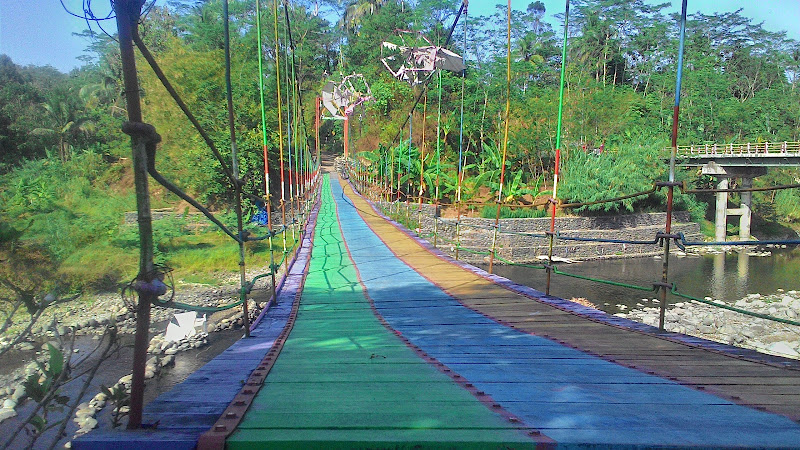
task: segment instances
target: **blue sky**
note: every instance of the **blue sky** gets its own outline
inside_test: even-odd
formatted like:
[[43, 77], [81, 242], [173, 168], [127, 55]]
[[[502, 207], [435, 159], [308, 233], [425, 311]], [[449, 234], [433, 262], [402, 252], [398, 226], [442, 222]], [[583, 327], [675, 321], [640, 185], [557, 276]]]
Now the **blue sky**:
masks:
[[[81, 65], [79, 58], [88, 43], [84, 39], [72, 36], [72, 32], [80, 32], [87, 28], [86, 21], [67, 15], [58, 0], [0, 0], [0, 52], [9, 55], [16, 64], [51, 65], [64, 72]], [[800, 40], [800, 0], [688, 0], [689, 13], [700, 11], [706, 13], [733, 11], [743, 7], [742, 14], [764, 24], [765, 28], [772, 31], [786, 30], [789, 37]], [[495, 0], [470, 0], [470, 15], [489, 14], [494, 10]], [[549, 18], [564, 11], [565, 0], [544, 0]], [[98, 9], [97, 13], [106, 13], [109, 6], [108, 0], [95, 0], [91, 3]], [[82, 0], [63, 0], [68, 7], [77, 12], [81, 11]], [[512, 7], [523, 10], [532, 0], [512, 0]], [[680, 11], [680, 0], [672, 0], [672, 11]], [[117, 26], [112, 19], [104, 25], [113, 32]], [[662, 3], [656, 0], [646, 0], [650, 3]], [[159, 0], [162, 5], [166, 0]]]

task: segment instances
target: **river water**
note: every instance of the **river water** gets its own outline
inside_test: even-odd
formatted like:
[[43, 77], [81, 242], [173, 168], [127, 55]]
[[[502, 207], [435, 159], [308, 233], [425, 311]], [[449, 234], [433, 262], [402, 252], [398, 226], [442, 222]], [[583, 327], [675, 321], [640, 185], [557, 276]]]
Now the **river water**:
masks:
[[[772, 295], [779, 289], [800, 291], [800, 248], [790, 249], [771, 249], [771, 256], [753, 256], [746, 251], [733, 251], [723, 254], [711, 254], [683, 257], [671, 256], [669, 262], [669, 281], [675, 283], [679, 292], [699, 298], [710, 297], [732, 303], [750, 294]], [[572, 264], [557, 264], [558, 270], [572, 274], [647, 287], [661, 281], [663, 262], [660, 258], [645, 257], [641, 258], [589, 261]], [[633, 308], [643, 298], [658, 298], [659, 294], [599, 283], [556, 274], [551, 279], [551, 295], [564, 298], [583, 297], [595, 304], [601, 309], [612, 314]], [[515, 266], [495, 265], [494, 273], [544, 292], [546, 281], [546, 272], [542, 269], [532, 269]], [[669, 295], [668, 302], [673, 303], [685, 300]]]

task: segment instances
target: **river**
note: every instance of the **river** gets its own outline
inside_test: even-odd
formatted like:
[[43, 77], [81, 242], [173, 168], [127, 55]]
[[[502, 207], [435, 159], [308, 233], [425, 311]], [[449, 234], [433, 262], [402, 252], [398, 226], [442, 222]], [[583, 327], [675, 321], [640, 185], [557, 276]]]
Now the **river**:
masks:
[[[771, 256], [753, 256], [747, 251], [733, 251], [723, 254], [711, 254], [681, 257], [671, 256], [669, 262], [669, 281], [675, 283], [679, 292], [696, 297], [710, 297], [732, 303], [750, 294], [772, 295], [779, 289], [800, 291], [800, 248], [790, 249], [771, 249]], [[612, 314], [633, 308], [644, 298], [657, 298], [659, 294], [553, 274], [551, 282], [551, 295], [564, 298], [581, 297], [585, 298], [603, 310]], [[557, 264], [558, 270], [572, 274], [647, 287], [661, 280], [663, 262], [661, 258], [644, 257], [639, 258], [589, 261], [570, 264]], [[495, 265], [494, 273], [541, 291], [545, 290], [546, 271], [542, 269], [531, 269], [517, 266]], [[670, 295], [667, 300], [671, 303], [685, 301]], [[488, 266], [480, 265], [485, 271]]]

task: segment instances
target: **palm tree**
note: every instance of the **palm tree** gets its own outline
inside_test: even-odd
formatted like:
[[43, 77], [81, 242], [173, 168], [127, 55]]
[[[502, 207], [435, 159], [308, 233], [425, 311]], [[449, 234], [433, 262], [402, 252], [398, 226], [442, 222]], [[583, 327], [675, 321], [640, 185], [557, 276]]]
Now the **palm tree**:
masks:
[[388, 0], [352, 0], [348, 2], [343, 15], [339, 23], [340, 27], [346, 30], [351, 31], [355, 30], [365, 18], [376, 13], [381, 7], [388, 3]]
[[92, 122], [83, 115], [83, 110], [78, 105], [78, 97], [74, 95], [71, 88], [61, 88], [53, 91], [42, 105], [45, 112], [45, 119], [47, 123], [47, 127], [36, 128], [30, 132], [39, 135], [57, 136], [58, 142], [59, 156], [62, 162], [66, 162], [69, 158], [71, 146], [68, 141], [79, 133], [88, 132], [91, 128]]

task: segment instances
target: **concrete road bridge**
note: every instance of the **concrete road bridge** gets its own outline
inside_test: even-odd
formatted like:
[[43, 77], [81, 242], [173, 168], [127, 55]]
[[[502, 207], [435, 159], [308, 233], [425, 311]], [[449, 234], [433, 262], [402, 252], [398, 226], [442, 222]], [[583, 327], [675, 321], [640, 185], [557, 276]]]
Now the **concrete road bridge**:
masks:
[[728, 208], [729, 189], [732, 179], [741, 179], [740, 188], [746, 190], [752, 188], [754, 178], [766, 174], [767, 168], [774, 167], [800, 166], [800, 142], [761, 142], [763, 143], [713, 144], [678, 146], [677, 153], [681, 165], [689, 167], [695, 166], [701, 168], [703, 174], [714, 176], [717, 180], [717, 188], [715, 214], [715, 241], [725, 242], [728, 216], [739, 216], [739, 239], [745, 241], [750, 239], [752, 192], [744, 191], [740, 193], [740, 204], [738, 208]]

